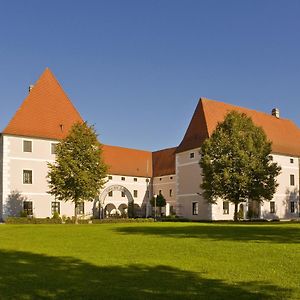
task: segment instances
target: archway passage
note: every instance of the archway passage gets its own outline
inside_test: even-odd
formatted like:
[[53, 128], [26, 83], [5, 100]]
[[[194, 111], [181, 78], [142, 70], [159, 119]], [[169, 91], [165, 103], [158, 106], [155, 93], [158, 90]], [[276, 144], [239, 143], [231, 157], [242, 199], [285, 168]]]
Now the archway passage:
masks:
[[[134, 200], [132, 195], [129, 190], [125, 187], [121, 185], [111, 185], [103, 190], [99, 197], [99, 198], [94, 200], [94, 216], [99, 215], [97, 216], [101, 219], [107, 217], [119, 215], [124, 217], [128, 217], [130, 218], [134, 217]], [[127, 203], [123, 203], [119, 205], [115, 205], [111, 200], [109, 203], [105, 203], [106, 198], [110, 192], [115, 192], [113, 191], [118, 191], [124, 193], [124, 194], [127, 199]], [[115, 210], [108, 210], [112, 207], [111, 206], [105, 207], [109, 204], [113, 204]]]

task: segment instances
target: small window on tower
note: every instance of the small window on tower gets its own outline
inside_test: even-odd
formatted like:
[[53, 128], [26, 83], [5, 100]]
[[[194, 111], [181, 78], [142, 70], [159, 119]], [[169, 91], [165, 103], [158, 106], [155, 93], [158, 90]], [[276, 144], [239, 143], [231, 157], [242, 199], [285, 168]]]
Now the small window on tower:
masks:
[[32, 152], [32, 141], [24, 140], [23, 143], [23, 152]]

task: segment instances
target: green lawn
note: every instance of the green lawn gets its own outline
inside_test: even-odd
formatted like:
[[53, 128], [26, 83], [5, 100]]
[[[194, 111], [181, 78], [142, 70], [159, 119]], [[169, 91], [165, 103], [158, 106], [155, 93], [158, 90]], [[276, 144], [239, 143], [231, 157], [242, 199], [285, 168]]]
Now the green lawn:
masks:
[[0, 225], [0, 299], [171, 299], [300, 299], [300, 224], [210, 224], [188, 223], [139, 223], [133, 224], [65, 225]]

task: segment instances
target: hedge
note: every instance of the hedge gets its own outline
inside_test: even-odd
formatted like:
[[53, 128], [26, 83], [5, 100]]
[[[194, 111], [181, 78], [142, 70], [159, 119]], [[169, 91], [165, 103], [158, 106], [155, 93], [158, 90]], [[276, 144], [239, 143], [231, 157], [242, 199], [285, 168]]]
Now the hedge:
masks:
[[62, 222], [61, 218], [54, 219], [46, 218], [37, 218], [19, 217], [9, 217], [5, 219], [5, 223], [8, 224], [62, 224]]

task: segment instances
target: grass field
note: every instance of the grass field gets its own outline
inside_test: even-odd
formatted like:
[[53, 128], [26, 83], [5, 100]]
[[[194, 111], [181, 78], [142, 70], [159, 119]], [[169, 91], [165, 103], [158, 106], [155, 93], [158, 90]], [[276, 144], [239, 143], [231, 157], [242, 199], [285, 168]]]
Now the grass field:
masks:
[[66, 225], [0, 225], [0, 299], [216, 299], [300, 299], [300, 224], [210, 224], [188, 223], [141, 223], [136, 224]]

